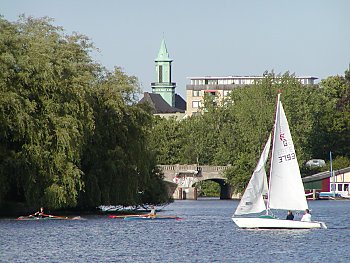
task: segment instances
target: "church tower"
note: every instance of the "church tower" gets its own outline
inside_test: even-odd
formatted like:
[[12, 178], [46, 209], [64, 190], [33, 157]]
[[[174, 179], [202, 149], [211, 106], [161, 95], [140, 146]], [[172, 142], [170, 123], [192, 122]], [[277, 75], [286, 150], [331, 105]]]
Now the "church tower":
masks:
[[172, 75], [171, 66], [172, 61], [169, 57], [164, 38], [161, 43], [160, 49], [158, 55], [158, 56], [155, 60], [156, 82], [150, 84], [152, 88], [152, 93], [158, 94], [162, 96], [162, 97], [170, 106], [175, 107], [175, 93], [176, 83], [172, 82], [171, 75]]

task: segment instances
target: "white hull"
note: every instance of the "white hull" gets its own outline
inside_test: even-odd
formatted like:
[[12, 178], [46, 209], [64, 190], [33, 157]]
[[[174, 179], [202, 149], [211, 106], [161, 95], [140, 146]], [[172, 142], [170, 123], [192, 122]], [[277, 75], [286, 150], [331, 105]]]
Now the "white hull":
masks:
[[233, 217], [232, 219], [237, 226], [241, 228], [265, 229], [304, 229], [323, 228], [327, 228], [325, 224], [322, 222], [306, 222], [290, 220], [275, 219], [267, 218], [249, 218]]

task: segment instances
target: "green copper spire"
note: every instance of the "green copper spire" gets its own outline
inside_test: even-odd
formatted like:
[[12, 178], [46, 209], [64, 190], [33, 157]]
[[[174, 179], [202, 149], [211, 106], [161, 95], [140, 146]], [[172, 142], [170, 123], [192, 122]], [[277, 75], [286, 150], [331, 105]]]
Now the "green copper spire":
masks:
[[158, 56], [155, 60], [156, 62], [159, 61], [173, 61], [169, 58], [169, 54], [167, 50], [165, 40], [163, 39], [161, 43], [161, 45], [159, 51]]
[[172, 61], [169, 57], [169, 54], [166, 47], [165, 40], [163, 39], [159, 50], [157, 58], [155, 60], [156, 65], [155, 66], [155, 82], [151, 83], [152, 92], [161, 95], [162, 97], [170, 106], [175, 107], [175, 93], [176, 83], [172, 81], [172, 67], [171, 65]]

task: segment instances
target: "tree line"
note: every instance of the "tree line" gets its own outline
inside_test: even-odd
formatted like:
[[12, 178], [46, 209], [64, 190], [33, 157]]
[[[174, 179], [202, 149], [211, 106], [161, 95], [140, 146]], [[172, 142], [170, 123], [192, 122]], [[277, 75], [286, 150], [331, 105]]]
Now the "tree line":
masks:
[[49, 18], [35, 18], [22, 16], [15, 22], [10, 22], [0, 16], [0, 206], [10, 202], [23, 203], [30, 207], [43, 206], [53, 209], [75, 207], [87, 209], [103, 204], [133, 205], [165, 203], [169, 200], [162, 173], [157, 167], [156, 152], [150, 147], [149, 138], [154, 123], [150, 108], [137, 102], [137, 95], [141, 92], [137, 77], [126, 75], [121, 68], [116, 67], [111, 72], [92, 59], [91, 52], [96, 49], [87, 37], [76, 33], [66, 34], [63, 28], [53, 25], [53, 20]]
[[[348, 68], [343, 76], [331, 76], [315, 85], [303, 85], [294, 75], [287, 72], [282, 75], [277, 75], [273, 72], [264, 72], [265, 78], [252, 85], [248, 85], [235, 88], [218, 108], [215, 102], [216, 98], [206, 95], [201, 110], [203, 114], [187, 118], [179, 122], [174, 119], [158, 119], [153, 131], [152, 148], [157, 149], [157, 162], [163, 164], [175, 164], [173, 163], [208, 165], [231, 165], [226, 174], [227, 180], [237, 191], [241, 191], [245, 188], [269, 135], [272, 131], [276, 104], [276, 98], [278, 91], [282, 93], [281, 97], [288, 120], [296, 150], [298, 160], [303, 177], [330, 168], [328, 167], [311, 168], [304, 165], [309, 159], [320, 159], [329, 160], [330, 150], [335, 158], [333, 162], [334, 170], [350, 166], [350, 72]], [[210, 192], [214, 189], [206, 189]]]
[[282, 89], [282, 99], [292, 133], [303, 176], [313, 172], [303, 164], [311, 158], [327, 159], [330, 151], [334, 154], [334, 169], [350, 166], [350, 73], [347, 69], [344, 76], [333, 76], [321, 81], [318, 85], [303, 85], [288, 72], [281, 76], [266, 71], [264, 79], [252, 85], [235, 88], [219, 107], [213, 103], [213, 98], [206, 95], [201, 114], [181, 121], [156, 117], [151, 114], [152, 110], [148, 105], [137, 103], [140, 86], [136, 77], [127, 75], [117, 66], [111, 72], [92, 59], [91, 52], [96, 49], [87, 37], [76, 33], [67, 35], [62, 27], [55, 26], [50, 18], [35, 18], [22, 16], [17, 22], [9, 22], [0, 16], [0, 206], [8, 202], [23, 203], [29, 206], [44, 206], [53, 209], [74, 207], [85, 209], [104, 204], [132, 205], [165, 203], [169, 200], [162, 173], [158, 168], [157, 164], [231, 165], [226, 175], [228, 181], [239, 191], [244, 188], [272, 129], [276, 95]]

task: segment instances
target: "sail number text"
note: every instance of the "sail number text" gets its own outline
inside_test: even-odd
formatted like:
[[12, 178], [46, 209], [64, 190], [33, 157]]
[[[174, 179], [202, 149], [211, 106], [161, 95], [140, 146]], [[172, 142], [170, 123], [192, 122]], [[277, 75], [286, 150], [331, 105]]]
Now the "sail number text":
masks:
[[278, 156], [279, 162], [280, 163], [287, 161], [289, 161], [295, 159], [296, 159], [295, 153], [291, 153], [289, 154]]

